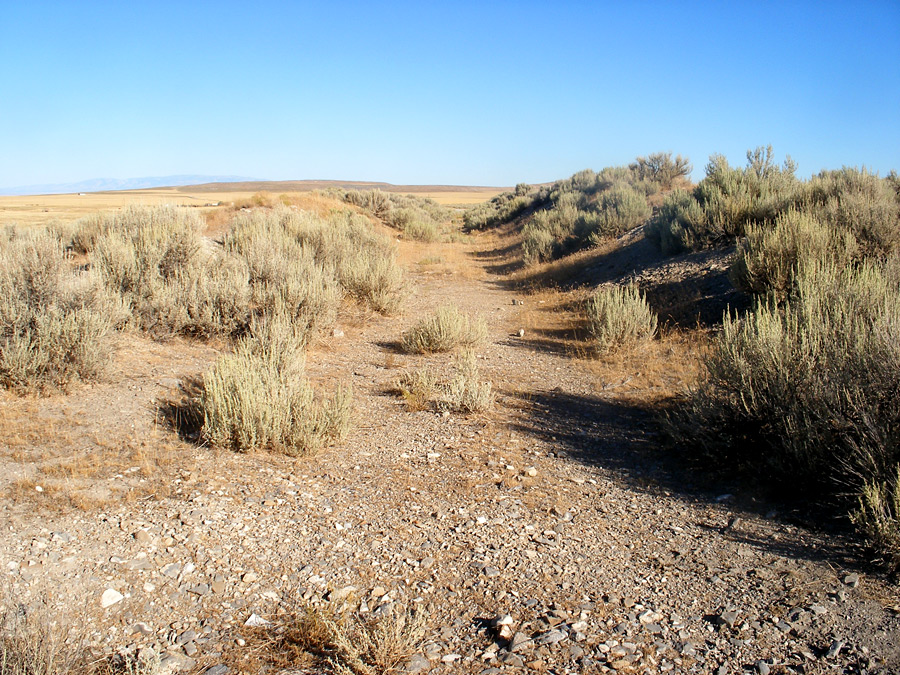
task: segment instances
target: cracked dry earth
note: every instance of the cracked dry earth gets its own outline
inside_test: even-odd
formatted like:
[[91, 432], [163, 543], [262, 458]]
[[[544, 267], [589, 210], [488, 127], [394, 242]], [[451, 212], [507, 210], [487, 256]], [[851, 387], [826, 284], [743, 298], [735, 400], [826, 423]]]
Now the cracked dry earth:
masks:
[[[132, 454], [93, 481], [105, 485], [105, 499], [83, 508], [43, 508], [41, 494], [5, 499], [0, 508], [0, 560], [10, 595], [27, 604], [41, 597], [50, 611], [74, 617], [97, 653], [153, 650], [162, 657], [162, 672], [230, 673], [267, 671], [251, 654], [256, 621], [278, 621], [291, 606], [330, 604], [363, 614], [388, 615], [415, 604], [428, 608], [426, 639], [400, 665], [408, 672], [457, 673], [900, 673], [900, 602], [895, 588], [864, 565], [839, 537], [810, 531], [783, 519], [774, 507], [730, 491], [698, 487], [661, 451], [650, 411], [635, 401], [652, 399], [659, 384], [641, 376], [642, 360], [678, 352], [665, 338], [653, 345], [654, 354], [633, 356], [633, 378], [610, 373], [595, 362], [574, 358], [526, 323], [546, 310], [538, 296], [521, 296], [481, 271], [489, 256], [454, 264], [411, 265], [411, 291], [402, 316], [341, 324], [345, 336], [329, 338], [308, 356], [309, 377], [325, 389], [339, 382], [353, 384], [355, 428], [344, 442], [312, 458], [232, 454], [191, 446], [155, 424], [155, 407], [179, 382], [200, 374], [215, 356], [211, 348], [179, 342], [161, 345], [130, 337], [115, 358], [122, 364], [112, 382], [41, 400], [2, 399], [0, 411], [14, 419], [75, 421], [65, 440], [75, 453], [128, 445]], [[403, 368], [450, 368], [451, 356], [404, 356], [395, 347], [401, 331], [446, 300], [487, 320], [491, 337], [477, 352], [482, 378], [492, 381], [498, 398], [491, 414], [470, 417], [409, 409], [391, 390]], [[23, 467], [29, 436], [4, 455], [6, 480]], [[148, 472], [142, 468], [162, 443], [178, 457]], [[320, 673], [312, 666], [283, 672]]]

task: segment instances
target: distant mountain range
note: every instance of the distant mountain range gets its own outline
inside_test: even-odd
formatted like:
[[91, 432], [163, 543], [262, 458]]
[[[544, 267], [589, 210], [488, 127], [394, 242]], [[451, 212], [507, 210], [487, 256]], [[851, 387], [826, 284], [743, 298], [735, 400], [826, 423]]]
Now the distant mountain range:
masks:
[[83, 192], [95, 192], [144, 189], [148, 188], [193, 185], [209, 183], [226, 183], [256, 181], [260, 179], [237, 176], [180, 175], [148, 177], [125, 179], [99, 178], [73, 183], [49, 184], [0, 188], [0, 195], [22, 195], [63, 194]]

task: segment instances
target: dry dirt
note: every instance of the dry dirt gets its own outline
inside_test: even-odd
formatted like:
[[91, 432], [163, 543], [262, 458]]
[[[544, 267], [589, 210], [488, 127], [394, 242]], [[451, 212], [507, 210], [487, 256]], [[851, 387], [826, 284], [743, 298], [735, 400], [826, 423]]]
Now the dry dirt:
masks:
[[[1, 522], [0, 557], [8, 597], [27, 607], [39, 600], [82, 629], [97, 654], [153, 649], [169, 672], [275, 672], [272, 649], [247, 622], [253, 615], [271, 623], [267, 635], [303, 607], [326, 606], [390, 620], [408, 606], [427, 609], [426, 638], [399, 665], [409, 671], [443, 673], [585, 672], [684, 673], [884, 673], [900, 671], [900, 601], [895, 587], [883, 580], [842, 537], [802, 528], [772, 505], [730, 486], [698, 482], [662, 448], [650, 407], [695, 378], [698, 334], [672, 327], [645, 349], [604, 362], [583, 357], [568, 292], [519, 293], [498, 273], [508, 262], [509, 240], [485, 234], [461, 244], [400, 244], [411, 290], [401, 317], [360, 317], [349, 308], [338, 327], [344, 336], [324, 339], [308, 356], [309, 377], [322, 389], [351, 383], [355, 404], [353, 432], [339, 445], [311, 458], [232, 454], [198, 446], [169, 429], [160, 410], [213, 362], [217, 346], [184, 341], [157, 343], [130, 334], [120, 337], [108, 381], [44, 399], [0, 395]], [[403, 355], [397, 345], [401, 331], [444, 301], [487, 320], [491, 337], [477, 352], [482, 375], [498, 394], [493, 411], [479, 417], [410, 410], [392, 389], [402, 370], [427, 364], [446, 372], [452, 357]], [[717, 261], [683, 259], [682, 264], [717, 273]], [[640, 242], [624, 241], [630, 266]], [[642, 265], [650, 277], [665, 265]], [[321, 672], [298, 664], [293, 673]]]

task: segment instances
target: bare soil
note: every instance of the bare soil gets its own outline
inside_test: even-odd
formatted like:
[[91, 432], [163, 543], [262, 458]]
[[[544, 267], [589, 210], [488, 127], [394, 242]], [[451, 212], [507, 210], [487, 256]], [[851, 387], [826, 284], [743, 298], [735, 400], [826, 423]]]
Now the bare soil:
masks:
[[[212, 363], [221, 346], [121, 335], [106, 382], [41, 399], [0, 394], [0, 559], [9, 597], [27, 606], [39, 599], [80, 628], [97, 654], [153, 649], [170, 671], [225, 666], [232, 672], [278, 672], [272, 649], [246, 621], [255, 615], [279, 626], [306, 606], [390, 617], [412, 604], [428, 609], [429, 633], [399, 665], [416, 672], [879, 673], [900, 672], [900, 596], [841, 535], [805, 529], [775, 505], [734, 485], [716, 485], [695, 475], [663, 446], [654, 417], [656, 406], [693, 381], [706, 332], [700, 319], [672, 310], [668, 328], [649, 346], [602, 361], [589, 357], [575, 317], [578, 282], [534, 294], [517, 291], [507, 275], [516, 246], [510, 237], [486, 233], [461, 244], [401, 244], [411, 289], [400, 317], [361, 316], [349, 307], [338, 327], [344, 335], [324, 338], [308, 356], [308, 375], [321, 390], [352, 384], [355, 428], [343, 443], [311, 458], [235, 454], [202, 447], [167, 424], [163, 410]], [[397, 348], [401, 331], [445, 301], [486, 320], [491, 337], [476, 353], [483, 378], [491, 381], [498, 398], [491, 412], [477, 417], [409, 409], [393, 389], [401, 371], [427, 364], [447, 373], [452, 356], [407, 356]], [[687, 286], [721, 303], [723, 261], [698, 255], [664, 263], [634, 235], [593, 256], [596, 283], [635, 273], [665, 303], [677, 308]], [[322, 672], [312, 659], [291, 672]]]

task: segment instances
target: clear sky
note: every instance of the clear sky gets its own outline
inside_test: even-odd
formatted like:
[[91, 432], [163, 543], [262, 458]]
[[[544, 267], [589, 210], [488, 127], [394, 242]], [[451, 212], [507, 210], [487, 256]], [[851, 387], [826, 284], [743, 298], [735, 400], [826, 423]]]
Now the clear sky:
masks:
[[710, 154], [720, 153], [742, 166], [747, 148], [772, 144], [779, 160], [790, 153], [803, 176], [845, 165], [864, 165], [883, 174], [900, 167], [900, 1], [819, 2], [502, 2], [239, 2], [55, 2], [0, 0], [0, 186], [175, 174], [230, 174], [269, 179], [336, 179], [385, 181], [400, 184], [462, 184], [505, 185], [561, 179], [579, 170], [627, 163], [637, 156], [664, 149], [690, 157], [698, 180]]

